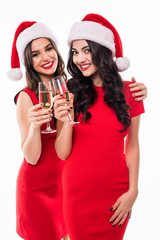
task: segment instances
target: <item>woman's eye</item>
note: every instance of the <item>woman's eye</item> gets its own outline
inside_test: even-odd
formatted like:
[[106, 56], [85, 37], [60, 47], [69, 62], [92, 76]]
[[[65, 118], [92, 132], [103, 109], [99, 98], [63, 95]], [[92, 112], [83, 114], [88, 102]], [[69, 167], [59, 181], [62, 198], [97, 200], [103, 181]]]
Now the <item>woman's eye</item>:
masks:
[[54, 48], [50, 47], [45, 50], [50, 51]]
[[79, 52], [76, 51], [72, 51], [72, 54], [75, 55]]
[[86, 53], [90, 52], [90, 49], [85, 49], [85, 51]]
[[34, 53], [33, 55], [32, 53], [32, 57], [37, 57], [38, 55], [38, 53]]

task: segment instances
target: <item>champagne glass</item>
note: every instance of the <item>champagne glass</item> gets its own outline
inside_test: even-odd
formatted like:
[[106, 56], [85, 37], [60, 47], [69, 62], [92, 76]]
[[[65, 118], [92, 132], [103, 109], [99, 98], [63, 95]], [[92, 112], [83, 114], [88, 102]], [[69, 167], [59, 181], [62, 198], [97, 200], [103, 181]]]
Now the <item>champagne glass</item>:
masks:
[[[39, 102], [42, 103], [43, 103], [43, 108], [46, 109], [50, 109], [52, 106], [52, 89], [51, 82], [47, 81], [45, 82], [39, 82]], [[48, 133], [52, 133], [56, 132], [56, 130], [51, 128], [50, 123], [51, 122], [47, 122], [47, 126], [46, 129], [41, 131], [41, 132], [45, 134]]]
[[[69, 92], [65, 81], [63, 77], [62, 76], [58, 76], [52, 79], [54, 91], [55, 91], [55, 95], [59, 94], [63, 94], [62, 100], [63, 98], [66, 99], [68, 102], [69, 100]], [[73, 119], [72, 119], [70, 114], [68, 112], [69, 123], [64, 127], [68, 127], [70, 125], [75, 125], [79, 123], [80, 122], [74, 122]]]

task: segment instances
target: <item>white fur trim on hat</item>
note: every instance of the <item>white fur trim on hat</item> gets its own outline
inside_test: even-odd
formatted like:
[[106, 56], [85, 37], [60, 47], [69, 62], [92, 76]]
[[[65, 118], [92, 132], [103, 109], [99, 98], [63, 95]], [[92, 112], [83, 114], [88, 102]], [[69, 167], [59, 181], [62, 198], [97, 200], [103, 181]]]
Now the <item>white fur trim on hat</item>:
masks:
[[57, 47], [58, 45], [58, 41], [54, 35], [53, 33], [48, 26], [42, 23], [36, 23], [31, 26], [32, 27], [27, 28], [22, 32], [19, 35], [17, 39], [16, 45], [20, 60], [24, 65], [24, 51], [28, 43], [35, 39], [42, 37], [50, 38], [56, 45]]
[[88, 40], [93, 41], [100, 44], [101, 45], [106, 47], [112, 51], [113, 56], [115, 56], [115, 51], [114, 36], [111, 30], [105, 27], [98, 23], [89, 21], [81, 21], [83, 22], [78, 22], [74, 23], [71, 29], [67, 42], [69, 46], [70, 47], [73, 40], [85, 39]]
[[120, 72], [124, 71], [128, 69], [130, 65], [130, 62], [128, 58], [126, 57], [121, 57], [114, 59], [114, 60], [117, 66], [119, 72]]
[[11, 68], [7, 73], [8, 78], [15, 81], [20, 80], [22, 78], [23, 74], [20, 68]]

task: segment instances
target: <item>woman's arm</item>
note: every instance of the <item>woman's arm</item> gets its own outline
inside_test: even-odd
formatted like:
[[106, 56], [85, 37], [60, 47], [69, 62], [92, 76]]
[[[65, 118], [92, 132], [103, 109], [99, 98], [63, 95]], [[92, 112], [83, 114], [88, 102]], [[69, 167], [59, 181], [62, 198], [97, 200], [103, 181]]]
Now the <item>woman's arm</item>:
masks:
[[74, 98], [73, 94], [70, 94], [70, 102], [68, 103], [67, 104], [66, 99], [62, 99], [60, 95], [55, 96], [54, 99], [54, 111], [55, 117], [57, 120], [57, 134], [55, 142], [55, 149], [59, 158], [63, 160], [66, 160], [70, 154], [72, 150], [72, 142], [73, 126], [71, 125], [67, 127], [66, 126], [69, 121], [68, 114], [69, 112], [72, 118], [74, 118], [73, 102], [73, 98]]
[[55, 149], [57, 154], [60, 159], [65, 160], [67, 159], [70, 154], [72, 150], [72, 142], [73, 126], [71, 125], [67, 127], [64, 127], [67, 125], [59, 120], [57, 120], [57, 136], [55, 142]]
[[138, 137], [140, 118], [140, 114], [139, 116], [133, 117], [131, 121], [131, 126], [128, 134], [126, 140], [125, 150], [126, 156], [127, 165], [129, 170], [129, 191], [134, 192], [138, 194], [138, 182], [139, 164], [139, 160], [140, 156], [139, 149], [139, 141]]
[[127, 217], [131, 215], [132, 207], [137, 197], [138, 193], [138, 183], [139, 163], [139, 146], [138, 135], [139, 129], [140, 115], [133, 118], [132, 119], [131, 126], [128, 134], [126, 140], [125, 152], [126, 154], [126, 159], [129, 172], [129, 190], [121, 196], [118, 199], [112, 207], [111, 210], [115, 212], [114, 213], [110, 220], [111, 221], [114, 227], [118, 223], [120, 227], [123, 224]]
[[27, 162], [33, 165], [37, 163], [39, 158], [41, 154], [41, 137], [40, 126], [44, 123], [49, 120], [49, 115], [44, 115], [44, 111], [47, 111], [45, 110], [37, 110], [41, 108], [40, 104], [33, 106], [33, 104], [29, 96], [26, 92], [21, 92], [18, 99], [17, 103], [16, 114], [21, 137], [21, 148], [25, 157]]

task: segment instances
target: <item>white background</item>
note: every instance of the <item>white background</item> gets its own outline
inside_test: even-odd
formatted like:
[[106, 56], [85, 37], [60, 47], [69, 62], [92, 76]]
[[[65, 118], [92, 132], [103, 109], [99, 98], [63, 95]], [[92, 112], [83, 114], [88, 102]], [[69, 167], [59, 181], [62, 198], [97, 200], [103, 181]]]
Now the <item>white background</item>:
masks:
[[74, 0], [30, 1], [7, 0], [1, 3], [0, 12], [1, 33], [0, 42], [0, 98], [1, 106], [0, 129], [1, 146], [0, 169], [0, 240], [12, 240], [21, 239], [16, 235], [15, 228], [15, 193], [16, 181], [18, 170], [22, 161], [22, 154], [20, 148], [20, 137], [15, 115], [15, 106], [13, 100], [14, 95], [26, 84], [24, 79], [18, 82], [13, 82], [7, 79], [6, 74], [10, 67], [11, 47], [13, 40], [14, 33], [20, 22], [29, 20], [32, 21], [44, 22], [52, 28], [60, 43], [59, 49], [65, 61], [67, 60], [68, 47], [66, 41], [72, 22], [79, 21], [87, 14], [92, 12], [100, 14], [107, 18], [117, 29], [121, 36], [124, 49], [124, 55], [130, 58], [131, 66], [123, 75], [124, 80], [130, 80], [132, 76], [136, 77], [137, 81], [145, 83], [148, 88], [148, 98], [144, 101], [146, 113], [142, 115], [141, 122], [140, 136], [141, 158], [139, 185], [139, 196], [133, 208], [133, 213], [125, 235], [125, 240], [156, 240], [160, 239], [159, 226], [160, 204], [160, 142], [159, 138], [160, 134], [159, 110], [160, 80], [159, 68], [160, 42], [159, 26], [160, 22], [159, 11], [160, 13], [160, 5], [158, 0], [136, 0], [132, 1], [122, 0], [104, 0], [95, 1], [85, 0], [78, 1]]

